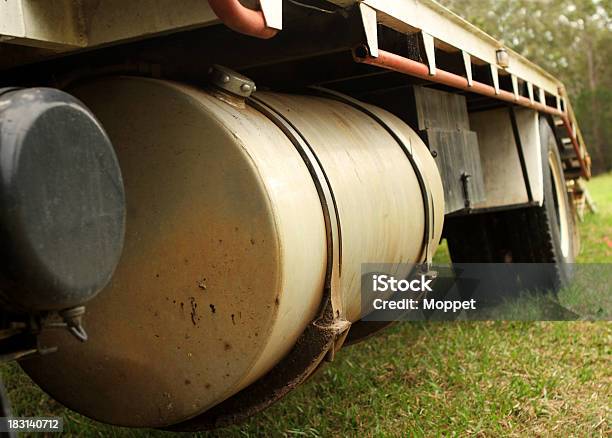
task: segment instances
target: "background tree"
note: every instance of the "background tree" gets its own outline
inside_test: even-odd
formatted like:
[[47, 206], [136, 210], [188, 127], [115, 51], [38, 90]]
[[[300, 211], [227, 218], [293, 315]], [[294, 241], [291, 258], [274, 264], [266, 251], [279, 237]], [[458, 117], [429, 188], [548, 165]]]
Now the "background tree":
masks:
[[507, 45], [548, 70], [565, 83], [586, 142], [593, 159], [593, 173], [601, 173], [612, 169], [612, 0], [438, 0], [444, 5], [492, 35], [504, 41]]

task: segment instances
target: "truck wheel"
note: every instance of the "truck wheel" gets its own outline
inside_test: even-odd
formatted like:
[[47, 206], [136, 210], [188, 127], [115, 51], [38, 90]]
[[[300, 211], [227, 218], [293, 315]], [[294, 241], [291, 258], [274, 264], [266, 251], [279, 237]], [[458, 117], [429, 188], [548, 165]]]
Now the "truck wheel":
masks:
[[571, 275], [571, 265], [574, 261], [575, 222], [567, 192], [557, 144], [552, 130], [545, 117], [540, 117], [540, 131], [544, 185], [544, 200], [543, 205], [504, 211], [447, 218], [445, 225], [445, 231], [452, 262], [460, 263], [545, 263], [550, 265], [541, 269], [542, 275], [531, 276], [527, 285], [523, 279], [521, 287], [542, 290], [557, 290], [568, 281]]

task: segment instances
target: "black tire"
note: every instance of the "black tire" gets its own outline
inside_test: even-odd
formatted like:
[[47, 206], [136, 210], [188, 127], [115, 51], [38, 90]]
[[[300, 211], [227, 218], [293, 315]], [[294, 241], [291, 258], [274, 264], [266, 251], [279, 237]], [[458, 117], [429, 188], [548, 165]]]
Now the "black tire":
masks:
[[[543, 205], [510, 210], [447, 218], [445, 225], [445, 232], [452, 263], [545, 263], [538, 275], [531, 277], [526, 284], [523, 278], [520, 288], [556, 291], [571, 278], [571, 264], [574, 260], [574, 234], [575, 223], [563, 177], [563, 169], [561, 164], [557, 142], [547, 118], [540, 117], [540, 130], [544, 183], [544, 200]], [[513, 288], [518, 285], [506, 285]]]

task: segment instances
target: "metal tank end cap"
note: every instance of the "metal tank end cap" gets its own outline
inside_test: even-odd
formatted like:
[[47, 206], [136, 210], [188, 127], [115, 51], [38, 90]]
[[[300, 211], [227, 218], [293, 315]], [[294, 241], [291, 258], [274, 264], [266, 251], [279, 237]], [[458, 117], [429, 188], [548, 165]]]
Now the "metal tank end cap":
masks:
[[219, 88], [234, 95], [245, 98], [250, 96], [256, 89], [254, 81], [226, 67], [218, 65], [213, 65], [209, 70], [209, 75], [210, 83]]

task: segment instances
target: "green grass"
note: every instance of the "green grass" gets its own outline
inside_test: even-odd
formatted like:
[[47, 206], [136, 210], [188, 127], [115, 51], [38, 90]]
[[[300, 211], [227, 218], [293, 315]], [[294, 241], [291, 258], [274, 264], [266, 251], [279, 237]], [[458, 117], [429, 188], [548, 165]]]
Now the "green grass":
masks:
[[608, 263], [612, 262], [612, 173], [608, 173], [594, 178], [589, 182], [588, 187], [591, 194], [595, 200], [598, 208], [598, 214], [595, 215], [591, 214], [586, 216], [584, 222], [580, 223], [581, 237], [581, 252], [578, 261], [582, 263]]
[[[201, 435], [206, 436], [414, 436], [611, 436], [612, 376], [612, 327], [609, 322], [580, 322], [556, 323], [493, 322], [431, 323], [402, 323], [371, 340], [342, 350], [331, 363], [306, 384], [274, 406], [243, 424]], [[41, 392], [14, 364], [1, 369], [17, 415], [62, 415], [67, 433], [73, 436], [136, 437], [168, 435], [162, 432], [115, 428], [94, 422], [64, 408]], [[612, 231], [612, 173], [595, 179], [588, 185], [599, 206], [599, 216], [589, 215], [581, 225], [583, 248], [579, 261], [586, 263], [610, 262]], [[436, 261], [445, 262], [444, 246]]]

